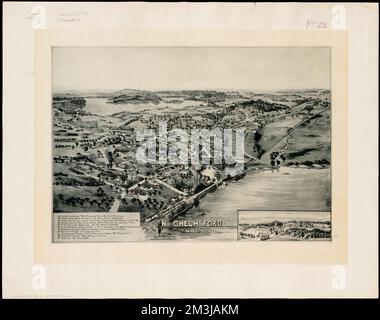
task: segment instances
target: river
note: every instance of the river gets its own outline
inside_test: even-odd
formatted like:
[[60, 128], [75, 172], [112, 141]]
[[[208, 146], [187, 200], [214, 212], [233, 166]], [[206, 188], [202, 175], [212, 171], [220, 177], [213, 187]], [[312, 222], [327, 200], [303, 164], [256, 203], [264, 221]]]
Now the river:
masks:
[[297, 210], [330, 211], [330, 168], [320, 169], [282, 167], [278, 170], [250, 170], [243, 179], [235, 182], [229, 182], [227, 186], [218, 188], [215, 192], [208, 194], [200, 200], [199, 206], [179, 218], [185, 220], [222, 220], [224, 228], [196, 228], [195, 234], [184, 228], [175, 228], [163, 231], [159, 238], [165, 240], [173, 239], [182, 240], [236, 240], [237, 230], [237, 210]]

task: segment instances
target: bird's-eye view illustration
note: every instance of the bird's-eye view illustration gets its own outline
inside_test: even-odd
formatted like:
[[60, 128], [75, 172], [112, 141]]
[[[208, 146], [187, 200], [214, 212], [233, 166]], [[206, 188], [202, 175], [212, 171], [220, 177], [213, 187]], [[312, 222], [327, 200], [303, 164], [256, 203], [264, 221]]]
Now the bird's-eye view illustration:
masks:
[[253, 212], [247, 211], [239, 211], [239, 240], [249, 240], [264, 241], [269, 240], [276, 241], [331, 240], [331, 225], [330, 212], [320, 212], [286, 211], [282, 212], [276, 211], [257, 211]]
[[99, 213], [111, 214], [118, 213], [139, 213], [140, 240], [232, 240], [325, 240], [331, 238], [331, 116], [330, 49], [326, 47], [235, 47], [58, 47], [52, 49], [52, 214]]

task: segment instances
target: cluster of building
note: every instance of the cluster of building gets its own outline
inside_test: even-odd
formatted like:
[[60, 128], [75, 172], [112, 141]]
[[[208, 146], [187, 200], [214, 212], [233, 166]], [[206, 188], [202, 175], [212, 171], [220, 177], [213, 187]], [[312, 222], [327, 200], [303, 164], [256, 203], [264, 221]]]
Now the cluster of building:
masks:
[[328, 221], [311, 221], [307, 220], [301, 221], [291, 221], [281, 222], [275, 220], [271, 222], [240, 226], [240, 235], [242, 239], [267, 240], [298, 240], [327, 239], [331, 239], [331, 223]]
[[[207, 105], [212, 107], [210, 111], [191, 109], [179, 112], [164, 112], [157, 114], [146, 112], [138, 112], [133, 114], [119, 113], [109, 117], [118, 122], [107, 121], [107, 117], [103, 117], [96, 122], [96, 115], [91, 114], [92, 120], [86, 120], [87, 113], [83, 110], [87, 100], [80, 98], [53, 98], [54, 113], [53, 128], [54, 135], [53, 154], [54, 173], [65, 173], [81, 176], [81, 180], [87, 179], [100, 182], [96, 185], [106, 185], [104, 192], [108, 198], [113, 197], [119, 199], [124, 210], [133, 209], [139, 205], [146, 211], [146, 215], [155, 214], [160, 210], [181, 203], [213, 184], [217, 185], [224, 178], [221, 173], [227, 164], [214, 165], [211, 157], [209, 165], [190, 164], [184, 165], [150, 164], [142, 164], [137, 161], [135, 156], [139, 143], [136, 139], [137, 128], [136, 123], [145, 128], [158, 128], [160, 122], [166, 122], [168, 130], [177, 129], [183, 129], [189, 132], [194, 129], [235, 128], [248, 128], [253, 131], [281, 118], [292, 116], [284, 105], [262, 101], [255, 101], [233, 102], [227, 105], [219, 105], [215, 102], [224, 101], [228, 96], [224, 92], [190, 91], [179, 94], [198, 100], [204, 101]], [[101, 196], [92, 190], [84, 181], [83, 187], [96, 198]], [[55, 177], [58, 181], [62, 178]]]

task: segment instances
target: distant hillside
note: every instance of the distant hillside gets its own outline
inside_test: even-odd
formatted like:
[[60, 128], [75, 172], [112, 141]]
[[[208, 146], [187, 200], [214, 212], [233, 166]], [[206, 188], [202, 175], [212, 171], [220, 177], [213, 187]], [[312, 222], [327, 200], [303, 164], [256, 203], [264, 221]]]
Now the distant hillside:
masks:
[[239, 105], [244, 107], [248, 107], [252, 106], [264, 112], [268, 112], [272, 111], [288, 109], [289, 108], [285, 105], [276, 103], [267, 102], [262, 100], [250, 100], [248, 101], [240, 102]]
[[127, 89], [124, 89], [113, 91], [113, 95], [123, 95], [121, 94], [131, 95], [147, 93], [150, 93], [150, 91], [141, 90], [131, 89], [125, 88]]
[[142, 90], [126, 89], [120, 90], [54, 90], [54, 96], [65, 97], [76, 97], [80, 96], [86, 98], [108, 98], [112, 100], [110, 101], [115, 103], [120, 102], [123, 100], [132, 100], [134, 99], [138, 101], [159, 101], [160, 97], [153, 92], [146, 91]]
[[73, 96], [54, 96], [53, 99], [53, 108], [67, 114], [72, 114], [83, 113], [83, 110], [86, 105], [86, 101], [83, 97]]
[[111, 103], [137, 103], [150, 102], [157, 103], [161, 101], [162, 100], [158, 95], [153, 92], [138, 90], [127, 89], [123, 89], [115, 92], [113, 94], [109, 99], [108, 101]]
[[86, 98], [105, 98], [112, 97], [114, 93], [110, 91], [90, 90], [82, 90], [84, 91], [78, 90], [55, 90], [53, 94], [54, 96], [65, 97], [76, 97], [80, 96]]

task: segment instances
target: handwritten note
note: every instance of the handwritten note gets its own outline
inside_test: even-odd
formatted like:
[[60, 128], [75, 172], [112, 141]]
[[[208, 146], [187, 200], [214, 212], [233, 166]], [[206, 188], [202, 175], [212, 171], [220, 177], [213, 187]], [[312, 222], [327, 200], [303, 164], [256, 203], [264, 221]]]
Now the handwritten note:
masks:
[[33, 6], [32, 11], [32, 15], [28, 18], [31, 19], [32, 28], [35, 29], [45, 29], [46, 27], [46, 20], [45, 15], [46, 17], [46, 11], [45, 7], [40, 5], [35, 5], [37, 6]]
[[327, 29], [328, 27], [328, 22], [325, 20], [311, 19], [309, 20], [310, 19], [306, 20], [306, 29], [309, 30], [320, 30]]
[[89, 14], [85, 11], [79, 11], [81, 12], [75, 11], [71, 11], [69, 12], [62, 12], [58, 13], [57, 22], [60, 23], [77, 23], [81, 22], [81, 19]]

